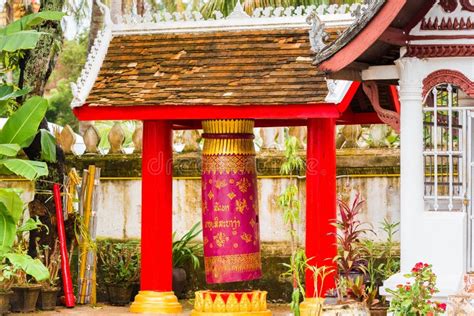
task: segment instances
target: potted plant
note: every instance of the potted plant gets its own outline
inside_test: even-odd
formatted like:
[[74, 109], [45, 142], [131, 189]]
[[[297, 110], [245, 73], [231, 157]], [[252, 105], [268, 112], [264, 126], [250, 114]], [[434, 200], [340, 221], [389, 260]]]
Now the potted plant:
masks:
[[334, 225], [338, 230], [336, 234], [339, 249], [338, 254], [334, 259], [338, 266], [340, 277], [353, 280], [358, 276], [365, 274], [365, 261], [362, 250], [359, 246], [360, 242], [365, 234], [373, 231], [363, 226], [365, 225], [357, 218], [365, 201], [357, 194], [351, 206], [342, 200], [338, 200], [340, 219], [335, 222]]
[[357, 276], [356, 279], [347, 279], [347, 294], [348, 298], [358, 302], [364, 303], [369, 309], [376, 305], [379, 301], [377, 298], [378, 292], [378, 288], [368, 285], [364, 282], [364, 278], [361, 276]]
[[140, 255], [136, 243], [130, 243], [105, 241], [99, 244], [98, 252], [100, 261], [100, 269], [104, 280], [108, 295], [109, 301], [112, 305], [116, 305], [120, 306], [127, 305], [130, 301], [134, 283], [138, 282], [140, 273]]
[[405, 285], [399, 284], [396, 289], [387, 289], [387, 292], [393, 295], [390, 305], [389, 312], [393, 312], [393, 316], [419, 316], [423, 315], [432, 316], [444, 313], [446, 309], [446, 304], [432, 301], [433, 294], [438, 292], [436, 285], [436, 276], [432, 270], [432, 266], [430, 264], [419, 262], [412, 268], [411, 273], [405, 275], [405, 277], [411, 279], [404, 284]]
[[311, 273], [313, 277], [314, 287], [314, 292], [312, 297], [305, 297], [304, 301], [300, 305], [300, 316], [319, 316], [323, 314], [323, 308], [325, 300], [323, 290], [323, 285], [326, 278], [332, 274], [333, 274], [334, 270], [326, 266], [317, 267], [317, 266], [309, 264], [309, 260], [307, 260], [305, 264], [307, 270]]
[[42, 226], [41, 222], [37, 219], [30, 218], [23, 222], [22, 219], [24, 205], [19, 195], [19, 190], [2, 188], [0, 191], [0, 219], [4, 233], [0, 234], [0, 260], [11, 266], [13, 282], [12, 290], [13, 294], [10, 299], [12, 312], [30, 312], [34, 311], [41, 286], [35, 282], [43, 281], [49, 278], [49, 273], [47, 269], [39, 259], [34, 259], [26, 254], [26, 246], [27, 242], [24, 237], [25, 233], [39, 228]]
[[17, 228], [17, 232], [16, 240], [13, 252], [4, 254], [5, 258], [13, 265], [13, 278], [14, 280], [12, 288], [13, 294], [11, 298], [11, 312], [34, 312], [36, 307], [37, 300], [41, 290], [41, 286], [40, 282], [47, 280], [49, 277], [49, 271], [39, 259], [34, 259], [27, 254], [27, 242], [24, 236], [26, 232], [41, 228], [44, 225], [37, 219], [29, 218], [24, 224]]
[[386, 316], [389, 305], [386, 301], [385, 297], [378, 295], [379, 287], [384, 283], [382, 282], [400, 270], [400, 262], [397, 256], [397, 251], [398, 243], [394, 241], [394, 236], [398, 230], [399, 223], [391, 223], [386, 218], [382, 224], [382, 230], [387, 234], [385, 241], [379, 244], [371, 240], [364, 240], [361, 244], [363, 252], [366, 258], [366, 270], [368, 278], [367, 285], [367, 289], [370, 293], [374, 289], [377, 293], [377, 299], [375, 304], [369, 305], [371, 315], [378, 316]]
[[37, 243], [37, 252], [39, 257], [47, 268], [49, 272], [49, 278], [41, 283], [41, 291], [37, 303], [37, 307], [43, 310], [53, 310], [56, 306], [57, 296], [60, 289], [58, 286], [58, 282], [59, 278], [58, 275], [60, 263], [59, 242], [57, 238], [54, 245], [53, 251], [50, 250], [49, 246], [44, 246], [40, 247]]
[[4, 263], [0, 263], [0, 315], [7, 314], [10, 309], [10, 298], [13, 293], [11, 290], [11, 288], [13, 281], [13, 267], [8, 263], [4, 259]]
[[195, 237], [201, 233], [201, 229], [198, 229], [200, 222], [198, 222], [185, 234], [180, 239], [176, 239], [176, 232], [173, 233], [173, 245], [172, 250], [173, 268], [172, 287], [175, 294], [178, 298], [183, 298], [185, 295], [184, 291], [187, 283], [187, 275], [185, 269], [190, 263], [193, 269], [197, 269], [201, 266], [199, 260], [196, 254], [202, 250], [202, 245], [198, 243], [191, 244]]

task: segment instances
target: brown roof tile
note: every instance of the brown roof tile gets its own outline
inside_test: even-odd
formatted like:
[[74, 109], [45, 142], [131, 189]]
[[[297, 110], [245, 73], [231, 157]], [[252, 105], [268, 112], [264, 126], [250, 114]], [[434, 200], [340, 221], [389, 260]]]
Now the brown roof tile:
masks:
[[114, 37], [109, 46], [108, 52], [93, 88], [86, 102], [91, 105], [167, 105], [182, 104], [186, 105], [201, 104], [225, 105], [268, 104], [303, 104], [324, 102], [327, 91], [324, 75], [313, 66], [307, 28], [295, 29], [254, 30], [210, 32], [174, 34], [127, 35]]

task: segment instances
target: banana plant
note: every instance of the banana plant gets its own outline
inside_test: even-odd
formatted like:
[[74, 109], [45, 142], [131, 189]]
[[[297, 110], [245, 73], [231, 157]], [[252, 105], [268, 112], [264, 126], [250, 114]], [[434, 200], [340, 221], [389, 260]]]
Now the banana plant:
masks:
[[[0, 174], [12, 174], [24, 177], [29, 180], [34, 180], [49, 173], [45, 162], [26, 160], [17, 157], [22, 149], [30, 145], [37, 134], [41, 133], [42, 156], [52, 159], [56, 157], [54, 138], [50, 137], [42, 130], [38, 132], [38, 128], [44, 116], [48, 106], [47, 100], [40, 97], [31, 97], [18, 110], [9, 117], [4, 126], [0, 131]], [[19, 248], [14, 246], [24, 232], [30, 231], [38, 228], [42, 225], [39, 221], [31, 218], [20, 225], [24, 209], [24, 204], [20, 197], [20, 193], [17, 189], [0, 188], [0, 265], [2, 269], [0, 277], [0, 283], [6, 284], [17, 273], [22, 272], [31, 276], [38, 281], [49, 279], [49, 271], [39, 259], [35, 259], [24, 253]]]
[[[42, 161], [35, 161], [17, 158], [21, 149], [29, 146], [37, 135], [39, 126], [45, 114], [48, 107], [48, 100], [36, 96], [29, 99], [15, 112], [9, 117], [4, 126], [0, 131], [0, 174], [15, 174], [23, 177], [29, 180], [34, 180], [41, 176], [44, 176], [48, 174], [47, 164]], [[41, 135], [42, 159], [46, 161], [54, 162], [56, 158], [56, 146], [54, 136], [48, 131], [41, 129], [39, 132]]]
[[34, 49], [42, 36], [48, 36], [49, 33], [39, 32], [33, 28], [45, 21], [57, 21], [61, 20], [65, 13], [54, 11], [43, 11], [38, 13], [28, 15], [0, 29], [0, 54], [3, 66], [9, 70], [14, 70], [18, 64], [18, 62], [23, 55], [25, 50]]
[[[38, 282], [49, 278], [49, 271], [39, 259], [34, 259], [28, 255], [14, 248], [16, 240], [25, 232], [39, 228], [42, 224], [37, 220], [31, 218], [21, 225], [20, 224], [24, 208], [24, 204], [20, 197], [20, 193], [18, 189], [0, 188], [0, 226], [2, 229], [0, 232], [0, 265], [7, 267], [11, 267], [11, 269], [2, 269], [2, 273], [2, 277], [7, 278], [3, 271], [22, 271], [31, 276]], [[10, 272], [8, 279], [13, 275]]]

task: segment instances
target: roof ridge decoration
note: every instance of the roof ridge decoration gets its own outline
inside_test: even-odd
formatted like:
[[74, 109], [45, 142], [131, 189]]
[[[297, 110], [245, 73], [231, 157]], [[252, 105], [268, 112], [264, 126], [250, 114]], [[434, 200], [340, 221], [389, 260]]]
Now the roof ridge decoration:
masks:
[[237, 0], [237, 2], [234, 8], [232, 13], [226, 18], [229, 19], [235, 19], [250, 18], [250, 17], [244, 10], [240, 2], [240, 0]]
[[187, 10], [183, 12], [178, 12], [170, 13], [166, 10], [154, 12], [148, 10], [142, 17], [134, 12], [129, 14], [118, 16], [118, 22], [116, 26], [130, 26], [136, 24], [142, 24], [142, 28], [148, 28], [151, 24], [179, 22], [204, 21], [214, 21], [236, 19], [252, 19], [259, 18], [263, 19], [270, 18], [277, 18], [306, 17], [314, 11], [319, 16], [333, 16], [332, 20], [351, 17], [357, 16], [366, 9], [368, 5], [355, 3], [351, 5], [345, 4], [340, 5], [336, 4], [328, 5], [324, 4], [317, 6], [313, 5], [307, 6], [275, 7], [256, 8], [253, 12], [251, 16], [245, 12], [239, 0], [232, 13], [226, 17], [219, 11], [213, 11], [214, 17], [205, 19], [199, 11], [193, 11]]
[[469, 2], [469, 0], [446, 0], [435, 3], [425, 16], [421, 20], [411, 31], [409, 35], [435, 35], [439, 34], [448, 35], [471, 35], [474, 28], [474, 5]]
[[[139, 34], [202, 32], [233, 30], [289, 28], [298, 27], [304, 28], [309, 26], [306, 18], [310, 15], [328, 27], [346, 27], [352, 24], [356, 15], [367, 9], [367, 5], [362, 4], [324, 5], [317, 6], [279, 7], [256, 8], [251, 15], [246, 14], [239, 0], [231, 14], [226, 18], [219, 12], [214, 12], [214, 18], [204, 19], [200, 12], [193, 12], [187, 11], [180, 13], [176, 12], [172, 14], [166, 11], [156, 12], [147, 11], [146, 15], [140, 16], [135, 13], [117, 17], [116, 22], [112, 20], [109, 8], [99, 0], [92, 0], [96, 1], [104, 15], [104, 27], [97, 35], [81, 74], [76, 83], [71, 84], [73, 96], [71, 107], [78, 107], [84, 104], [96, 80], [103, 62], [106, 56], [110, 41], [115, 36]], [[313, 35], [311, 42], [318, 41]]]

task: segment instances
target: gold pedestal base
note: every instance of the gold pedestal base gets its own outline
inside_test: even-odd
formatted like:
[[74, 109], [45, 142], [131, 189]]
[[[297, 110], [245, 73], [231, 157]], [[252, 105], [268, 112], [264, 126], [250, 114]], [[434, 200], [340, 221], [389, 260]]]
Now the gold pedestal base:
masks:
[[141, 291], [136, 296], [134, 301], [130, 307], [130, 312], [135, 313], [148, 313], [171, 314], [177, 314], [182, 312], [182, 308], [173, 292], [165, 292], [145, 291]]
[[267, 309], [266, 298], [267, 292], [263, 291], [226, 292], [216, 291], [197, 291], [195, 294], [195, 301], [194, 308], [191, 313], [191, 316], [270, 316], [273, 314]]

